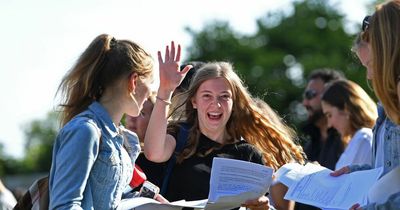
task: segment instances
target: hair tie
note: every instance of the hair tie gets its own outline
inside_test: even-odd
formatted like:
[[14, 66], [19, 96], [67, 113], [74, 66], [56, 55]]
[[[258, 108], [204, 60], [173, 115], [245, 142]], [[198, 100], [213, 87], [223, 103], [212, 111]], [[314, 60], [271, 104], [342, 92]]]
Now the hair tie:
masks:
[[110, 48], [111, 48], [117, 45], [117, 40], [113, 37], [110, 42]]

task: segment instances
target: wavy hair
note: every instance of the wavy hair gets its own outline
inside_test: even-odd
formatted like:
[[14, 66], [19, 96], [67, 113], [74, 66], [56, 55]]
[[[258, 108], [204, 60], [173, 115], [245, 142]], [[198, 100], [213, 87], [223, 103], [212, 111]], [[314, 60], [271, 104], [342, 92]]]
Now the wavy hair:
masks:
[[369, 128], [373, 127], [377, 118], [377, 110], [375, 102], [372, 99], [359, 85], [349, 80], [338, 80], [328, 84], [323, 93], [321, 100], [339, 109], [348, 111], [350, 124], [351, 128], [350, 128], [352, 135], [358, 130], [364, 127]]
[[100, 99], [104, 90], [126, 76], [126, 80], [130, 74], [137, 73], [142, 78], [152, 76], [153, 61], [151, 57], [147, 52], [134, 42], [127, 40], [118, 40], [107, 34], [103, 34], [96, 37], [81, 55], [74, 66], [63, 78], [58, 88], [57, 94], [61, 95], [61, 125], [63, 126], [75, 116], [86, 109], [94, 101]]
[[[225, 143], [232, 143], [236, 140], [243, 138], [262, 152], [266, 165], [276, 169], [285, 164], [292, 161], [297, 161], [303, 163], [304, 159], [302, 150], [300, 146], [294, 143], [294, 136], [283, 124], [276, 124], [265, 114], [265, 110], [260, 109], [237, 74], [235, 73], [231, 64], [226, 62], [215, 62], [208, 63], [198, 70], [194, 76], [188, 90], [182, 93], [177, 95], [177, 97], [183, 97], [181, 106], [185, 106], [185, 112], [174, 113], [179, 107], [172, 111], [172, 115], [177, 114], [182, 117], [173, 119], [182, 119], [193, 126], [189, 133], [189, 139], [186, 147], [178, 157], [179, 162], [192, 156], [195, 155], [195, 149], [199, 142], [200, 134], [197, 112], [193, 107], [191, 101], [202, 83], [208, 80], [218, 78], [224, 78], [228, 83], [232, 91], [233, 106], [231, 116], [227, 123], [226, 128], [228, 134], [231, 138]], [[176, 131], [177, 122], [171, 122], [169, 128], [170, 131]]]
[[375, 92], [382, 104], [389, 118], [395, 123], [400, 124], [400, 112], [399, 108], [400, 106], [397, 88], [400, 76], [400, 0], [394, 0], [378, 5], [375, 12], [370, 19], [370, 24], [368, 29], [369, 33], [369, 41], [372, 50], [373, 74], [372, 84]]

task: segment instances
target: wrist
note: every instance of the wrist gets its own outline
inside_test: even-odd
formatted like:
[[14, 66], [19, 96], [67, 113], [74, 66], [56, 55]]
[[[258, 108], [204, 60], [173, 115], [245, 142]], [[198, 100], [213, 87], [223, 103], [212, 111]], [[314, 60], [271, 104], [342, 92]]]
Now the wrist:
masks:
[[157, 95], [156, 98], [158, 100], [162, 102], [167, 105], [171, 105], [172, 104], [170, 99], [165, 99]]

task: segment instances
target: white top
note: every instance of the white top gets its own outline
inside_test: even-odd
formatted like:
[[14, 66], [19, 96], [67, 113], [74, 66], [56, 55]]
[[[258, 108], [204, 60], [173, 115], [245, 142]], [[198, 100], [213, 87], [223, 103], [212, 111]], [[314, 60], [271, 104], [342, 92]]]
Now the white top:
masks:
[[341, 155], [337, 163], [335, 168], [336, 170], [348, 165], [357, 164], [367, 164], [371, 165], [372, 161], [372, 129], [368, 128], [360, 128], [354, 135], [345, 149], [345, 150]]
[[3, 190], [5, 191], [0, 192], [0, 209], [3, 210], [12, 210], [14, 206], [15, 206], [17, 202], [15, 198], [11, 192], [9, 190], [5, 189]]

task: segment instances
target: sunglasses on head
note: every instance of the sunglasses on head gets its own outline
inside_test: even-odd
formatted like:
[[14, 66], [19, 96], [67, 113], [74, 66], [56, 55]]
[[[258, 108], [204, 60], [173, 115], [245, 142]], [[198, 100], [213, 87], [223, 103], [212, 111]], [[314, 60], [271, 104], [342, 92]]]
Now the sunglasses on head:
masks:
[[318, 95], [317, 91], [312, 89], [308, 89], [310, 90], [306, 90], [303, 94], [303, 98], [308, 99], [306, 100], [310, 100], [312, 99]]
[[368, 15], [366, 16], [365, 17], [362, 22], [362, 31], [364, 32], [368, 29], [370, 22], [370, 17], [372, 16]]

